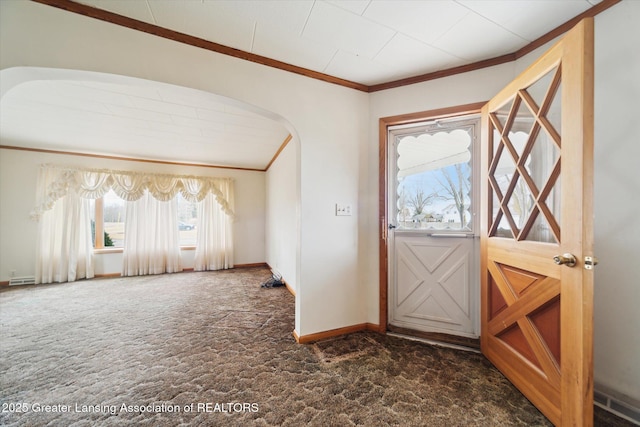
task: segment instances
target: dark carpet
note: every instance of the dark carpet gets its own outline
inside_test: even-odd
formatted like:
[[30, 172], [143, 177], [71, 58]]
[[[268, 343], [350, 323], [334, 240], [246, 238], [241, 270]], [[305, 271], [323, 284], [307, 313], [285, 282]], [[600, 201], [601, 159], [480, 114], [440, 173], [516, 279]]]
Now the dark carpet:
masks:
[[[271, 276], [267, 269], [242, 269], [230, 271], [91, 280], [66, 284], [5, 288], [0, 293], [0, 380], [1, 426], [351, 426], [546, 426], [550, 423], [480, 354], [444, 348], [375, 333], [357, 333], [306, 345], [297, 344], [291, 335], [294, 325], [294, 299], [285, 288], [262, 289], [259, 285]], [[631, 425], [597, 408], [596, 425]]]

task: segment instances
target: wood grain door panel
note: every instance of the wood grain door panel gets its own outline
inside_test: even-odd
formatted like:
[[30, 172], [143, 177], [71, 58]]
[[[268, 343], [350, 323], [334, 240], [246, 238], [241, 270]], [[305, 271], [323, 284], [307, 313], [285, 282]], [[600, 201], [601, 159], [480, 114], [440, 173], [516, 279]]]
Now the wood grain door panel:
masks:
[[[588, 19], [581, 22], [546, 53], [492, 99], [483, 109], [481, 241], [481, 350], [555, 425], [591, 426], [593, 422], [593, 271], [584, 268], [584, 257], [593, 255], [592, 191], [593, 187], [593, 19]], [[576, 266], [555, 264], [554, 257], [566, 254], [575, 256]]]

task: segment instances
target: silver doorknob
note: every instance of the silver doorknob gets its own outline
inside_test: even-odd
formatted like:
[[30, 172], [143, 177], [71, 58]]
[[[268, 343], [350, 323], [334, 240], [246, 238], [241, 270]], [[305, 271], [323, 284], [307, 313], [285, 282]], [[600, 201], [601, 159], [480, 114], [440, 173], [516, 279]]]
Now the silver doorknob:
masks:
[[569, 253], [566, 253], [562, 255], [557, 255], [553, 257], [554, 262], [558, 265], [565, 265], [569, 267], [574, 267], [576, 264], [576, 260], [575, 256]]

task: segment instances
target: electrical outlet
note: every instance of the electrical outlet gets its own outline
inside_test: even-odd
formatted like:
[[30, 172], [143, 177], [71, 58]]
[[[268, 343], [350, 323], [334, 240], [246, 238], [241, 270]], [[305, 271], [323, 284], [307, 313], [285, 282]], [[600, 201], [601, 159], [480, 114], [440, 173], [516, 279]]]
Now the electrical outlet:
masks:
[[336, 205], [336, 216], [351, 216], [352, 214], [352, 210], [351, 205], [337, 204]]
[[16, 275], [16, 270], [11, 270], [10, 273], [10, 277], [15, 277]]

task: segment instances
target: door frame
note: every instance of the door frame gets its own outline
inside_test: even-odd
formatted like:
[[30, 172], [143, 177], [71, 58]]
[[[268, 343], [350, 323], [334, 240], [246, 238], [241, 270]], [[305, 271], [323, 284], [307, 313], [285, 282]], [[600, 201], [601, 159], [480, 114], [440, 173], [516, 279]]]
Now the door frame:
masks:
[[387, 215], [389, 205], [387, 168], [388, 162], [388, 148], [389, 144], [388, 129], [392, 126], [412, 124], [424, 121], [476, 114], [480, 113], [487, 101], [474, 103], [414, 113], [379, 118], [379, 209], [378, 213], [379, 221], [379, 315], [378, 332], [386, 333], [388, 329], [388, 286], [389, 282], [388, 273], [388, 229], [389, 219]]

